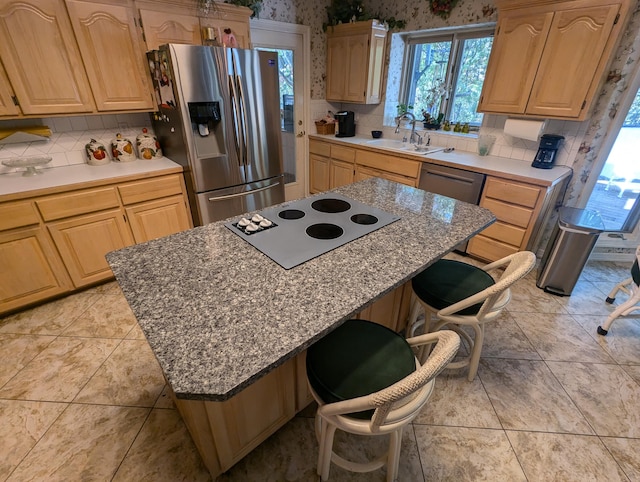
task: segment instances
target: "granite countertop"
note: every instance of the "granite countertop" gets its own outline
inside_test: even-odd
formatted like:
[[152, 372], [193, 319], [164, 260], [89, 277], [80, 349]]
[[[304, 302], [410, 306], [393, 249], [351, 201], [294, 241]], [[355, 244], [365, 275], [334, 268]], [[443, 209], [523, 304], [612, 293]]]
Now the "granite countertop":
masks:
[[570, 175], [571, 169], [565, 166], [555, 166], [551, 169], [539, 169], [531, 167], [531, 161], [526, 161], [489, 155], [490, 156], [479, 156], [478, 154], [457, 149], [448, 153], [442, 151], [431, 154], [423, 154], [407, 149], [399, 149], [375, 145], [370, 137], [361, 137], [337, 138], [329, 136], [315, 135], [309, 134], [310, 138], [343, 145], [380, 151], [384, 151], [415, 160], [478, 172], [489, 175], [536, 184], [541, 186], [550, 187]]
[[290, 270], [285, 270], [228, 229], [222, 221], [109, 253], [107, 259], [168, 381], [178, 398], [219, 401], [227, 399], [300, 352], [380, 297], [401, 285], [462, 242], [495, 221], [493, 214], [486, 209], [378, 178], [372, 178], [333, 190], [347, 197], [400, 216], [400, 220]]
[[22, 171], [0, 174], [0, 196], [8, 198], [13, 195], [25, 193], [37, 195], [40, 191], [46, 191], [56, 188], [67, 188], [76, 184], [95, 183], [129, 177], [141, 177], [160, 171], [169, 171], [182, 172], [182, 167], [178, 164], [165, 157], [157, 159], [145, 160], [139, 160], [128, 162], [113, 162], [100, 166], [91, 166], [87, 164], [80, 164], [50, 168], [38, 169], [42, 174], [31, 176], [23, 176]]

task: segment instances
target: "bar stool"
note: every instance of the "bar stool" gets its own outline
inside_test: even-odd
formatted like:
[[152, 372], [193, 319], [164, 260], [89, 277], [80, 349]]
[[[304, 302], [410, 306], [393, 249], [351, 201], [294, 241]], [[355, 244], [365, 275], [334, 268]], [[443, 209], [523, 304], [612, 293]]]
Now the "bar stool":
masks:
[[[463, 262], [442, 258], [412, 279], [413, 292], [407, 332], [411, 337], [424, 322], [424, 333], [435, 332], [443, 327], [456, 331], [467, 345], [470, 355], [462, 360], [452, 362], [447, 368], [469, 367], [468, 380], [472, 381], [477, 373], [484, 337], [484, 328], [485, 324], [496, 319], [511, 299], [510, 286], [525, 276], [535, 265], [536, 255], [528, 250], [513, 254], [480, 268]], [[460, 327], [467, 326], [472, 328], [474, 333], [473, 338]], [[495, 279], [488, 273], [504, 267], [502, 274], [496, 273]], [[420, 311], [424, 311], [424, 320], [419, 319]], [[417, 357], [424, 356], [424, 350]]]
[[608, 295], [606, 299], [607, 303], [612, 304], [615, 300], [616, 294], [620, 291], [628, 295], [628, 299], [617, 307], [607, 318], [602, 326], [598, 326], [597, 333], [603, 336], [607, 335], [609, 329], [614, 320], [620, 316], [626, 316], [632, 312], [640, 309], [640, 279], [640, 246], [638, 246], [635, 253], [636, 257], [630, 271], [630, 277], [617, 284]]
[[[397, 476], [403, 428], [415, 418], [432, 393], [435, 377], [454, 358], [460, 343], [460, 338], [455, 332], [445, 330], [405, 340], [402, 336], [383, 326], [369, 321], [354, 319], [346, 322], [310, 347], [307, 352], [307, 377], [311, 393], [318, 404], [315, 423], [316, 434], [319, 442], [319, 451], [317, 471], [323, 481], [328, 480], [331, 462], [345, 469], [356, 472], [368, 472], [387, 465], [387, 481], [394, 481]], [[387, 453], [368, 463], [351, 462], [333, 452], [333, 442], [336, 429], [359, 435], [376, 435], [391, 434]], [[426, 361], [421, 364], [414, 355], [413, 348], [436, 343]]]

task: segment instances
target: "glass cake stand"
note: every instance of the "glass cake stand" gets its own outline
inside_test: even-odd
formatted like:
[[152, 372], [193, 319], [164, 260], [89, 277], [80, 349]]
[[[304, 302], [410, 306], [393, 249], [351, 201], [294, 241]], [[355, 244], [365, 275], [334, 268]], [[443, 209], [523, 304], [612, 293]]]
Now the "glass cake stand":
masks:
[[25, 176], [31, 176], [43, 173], [35, 168], [38, 166], [43, 166], [50, 162], [53, 158], [46, 156], [33, 156], [35, 157], [18, 158], [6, 159], [1, 161], [3, 165], [14, 168], [18, 167], [22, 168], [26, 168], [22, 175]]

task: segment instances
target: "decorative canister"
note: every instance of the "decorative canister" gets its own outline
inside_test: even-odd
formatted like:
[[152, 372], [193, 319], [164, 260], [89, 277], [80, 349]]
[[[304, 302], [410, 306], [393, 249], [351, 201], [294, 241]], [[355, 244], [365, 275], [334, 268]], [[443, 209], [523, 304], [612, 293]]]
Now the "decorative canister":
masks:
[[85, 150], [87, 158], [87, 164], [96, 166], [108, 164], [110, 160], [105, 146], [94, 139], [91, 139], [89, 143], [85, 145]]
[[141, 159], [148, 159], [159, 158], [163, 157], [159, 142], [158, 142], [156, 136], [149, 134], [147, 129], [143, 127], [142, 134], [137, 135], [136, 142], [138, 157]]
[[122, 162], [133, 161], [137, 158], [134, 152], [133, 146], [130, 140], [122, 137], [121, 133], [118, 133], [111, 143], [112, 152], [114, 161], [118, 161]]

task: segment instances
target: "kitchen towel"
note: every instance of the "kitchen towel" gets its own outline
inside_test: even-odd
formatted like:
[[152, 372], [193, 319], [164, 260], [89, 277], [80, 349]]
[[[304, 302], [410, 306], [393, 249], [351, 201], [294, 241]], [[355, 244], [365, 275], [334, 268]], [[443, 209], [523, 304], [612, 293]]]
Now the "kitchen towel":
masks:
[[505, 123], [504, 133], [512, 136], [533, 141], [537, 141], [542, 133], [545, 125], [545, 121], [532, 120], [516, 119], [508, 118]]

